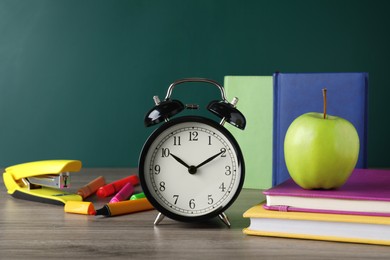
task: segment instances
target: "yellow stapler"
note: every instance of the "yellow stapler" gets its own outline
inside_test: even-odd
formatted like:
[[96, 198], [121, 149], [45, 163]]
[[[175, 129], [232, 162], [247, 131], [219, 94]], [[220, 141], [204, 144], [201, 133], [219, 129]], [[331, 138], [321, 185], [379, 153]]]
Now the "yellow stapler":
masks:
[[79, 172], [82, 166], [81, 161], [75, 160], [46, 160], [19, 164], [6, 168], [3, 174], [4, 183], [9, 194], [16, 198], [53, 204], [63, 205], [68, 201], [82, 201], [82, 197], [80, 195], [64, 192], [61, 189], [70, 187], [70, 172]]

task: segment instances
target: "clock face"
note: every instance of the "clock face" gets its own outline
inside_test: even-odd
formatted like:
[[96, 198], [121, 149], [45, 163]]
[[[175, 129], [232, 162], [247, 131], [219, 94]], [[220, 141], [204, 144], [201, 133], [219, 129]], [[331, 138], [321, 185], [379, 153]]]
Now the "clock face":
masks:
[[180, 117], [164, 124], [151, 135], [142, 150], [139, 163], [139, 176], [144, 192], [152, 204], [163, 214], [173, 219], [187, 221], [204, 219], [216, 216], [225, 210], [236, 198], [241, 190], [244, 178], [244, 165], [241, 151], [233, 136], [222, 126], [215, 122], [201, 117]]

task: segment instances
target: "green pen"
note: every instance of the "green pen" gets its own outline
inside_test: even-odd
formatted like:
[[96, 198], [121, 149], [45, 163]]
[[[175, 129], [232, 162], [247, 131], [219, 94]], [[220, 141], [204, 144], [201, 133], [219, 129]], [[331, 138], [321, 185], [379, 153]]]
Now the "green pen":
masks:
[[130, 198], [130, 200], [135, 200], [143, 198], [145, 198], [145, 195], [142, 191], [141, 193], [133, 194]]

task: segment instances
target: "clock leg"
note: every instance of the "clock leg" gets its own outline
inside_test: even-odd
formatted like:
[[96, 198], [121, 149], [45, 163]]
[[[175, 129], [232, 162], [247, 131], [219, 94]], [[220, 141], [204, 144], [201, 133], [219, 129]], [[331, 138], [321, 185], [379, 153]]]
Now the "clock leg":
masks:
[[217, 216], [230, 228], [231, 225], [229, 220], [227, 216], [223, 211], [222, 213]]
[[154, 225], [158, 225], [164, 218], [165, 216], [161, 213], [159, 213], [156, 218], [154, 222]]

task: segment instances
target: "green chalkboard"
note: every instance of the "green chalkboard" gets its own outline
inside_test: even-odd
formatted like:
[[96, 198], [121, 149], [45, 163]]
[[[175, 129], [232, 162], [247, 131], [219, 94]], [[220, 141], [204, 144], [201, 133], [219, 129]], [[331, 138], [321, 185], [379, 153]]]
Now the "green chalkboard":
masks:
[[[367, 71], [370, 76], [369, 117], [369, 167], [389, 167], [390, 125], [388, 99], [390, 92], [388, 85], [388, 62], [390, 58], [390, 42], [388, 30], [390, 24], [389, 3], [385, 1], [324, 1], [282, 0], [278, 1], [246, 0], [225, 1], [199, 0], [106, 0], [0, 0], [0, 167], [41, 159], [78, 159], [83, 161], [85, 167], [136, 167], [139, 153], [144, 142], [153, 129], [143, 127], [143, 116], [153, 105], [153, 94], [163, 98], [170, 83], [182, 77], [207, 77], [223, 83], [224, 75], [270, 75], [274, 72]], [[219, 98], [219, 92], [211, 86], [189, 84], [175, 89], [174, 97], [186, 103], [200, 103], [202, 109], [196, 114], [209, 115], [204, 107], [210, 100]]]

